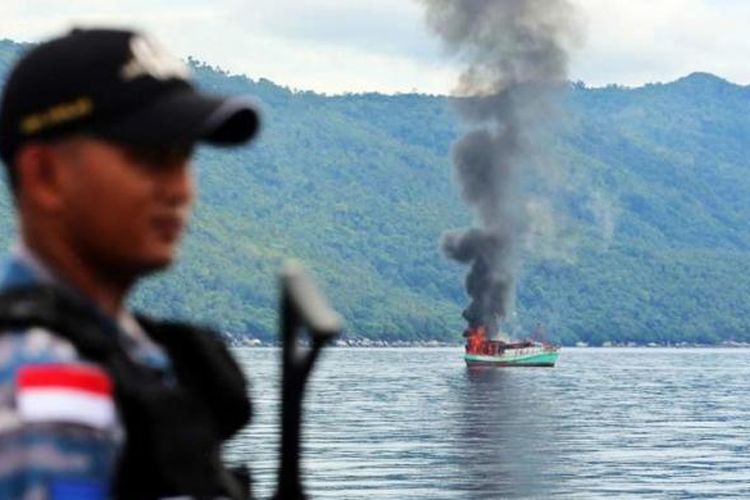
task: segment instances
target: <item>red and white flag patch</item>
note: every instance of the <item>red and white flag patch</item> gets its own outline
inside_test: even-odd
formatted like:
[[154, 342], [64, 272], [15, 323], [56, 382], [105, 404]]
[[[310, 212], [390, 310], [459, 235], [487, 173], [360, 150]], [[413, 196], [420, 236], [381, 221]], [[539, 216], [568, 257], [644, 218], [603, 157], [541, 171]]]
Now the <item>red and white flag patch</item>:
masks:
[[95, 366], [79, 363], [27, 365], [19, 368], [17, 375], [17, 387], [16, 400], [19, 417], [25, 422], [60, 422], [80, 424], [102, 429], [112, 426], [115, 422], [115, 409], [111, 379], [103, 370]]

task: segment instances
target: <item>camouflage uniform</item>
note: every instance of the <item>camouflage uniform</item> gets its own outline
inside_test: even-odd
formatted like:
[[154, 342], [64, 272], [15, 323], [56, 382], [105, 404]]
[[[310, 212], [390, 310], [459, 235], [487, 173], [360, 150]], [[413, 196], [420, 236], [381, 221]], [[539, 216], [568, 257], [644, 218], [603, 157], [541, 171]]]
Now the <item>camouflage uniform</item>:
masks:
[[[27, 368], [57, 367], [74, 370], [81, 368], [98, 370], [104, 378], [104, 372], [82, 359], [68, 341], [40, 328], [34, 328], [24, 331], [7, 332], [0, 336], [0, 498], [46, 499], [67, 498], [93, 499], [106, 497], [118, 450], [124, 437], [116, 415], [109, 422], [91, 423], [84, 413], [76, 416], [78, 410], [69, 408], [62, 401], [59, 407], [45, 405], [43, 417], [29, 418], [36, 413], [34, 406], [18, 411], [19, 372]], [[101, 315], [103, 324], [114, 335], [118, 335], [128, 354], [136, 361], [161, 370], [166, 379], [170, 378], [169, 362], [161, 349], [148, 339], [130, 314], [124, 311], [116, 322]], [[4, 290], [17, 286], [54, 282], [60, 284], [38, 259], [25, 248], [19, 245], [8, 257], [0, 274], [0, 289]]]

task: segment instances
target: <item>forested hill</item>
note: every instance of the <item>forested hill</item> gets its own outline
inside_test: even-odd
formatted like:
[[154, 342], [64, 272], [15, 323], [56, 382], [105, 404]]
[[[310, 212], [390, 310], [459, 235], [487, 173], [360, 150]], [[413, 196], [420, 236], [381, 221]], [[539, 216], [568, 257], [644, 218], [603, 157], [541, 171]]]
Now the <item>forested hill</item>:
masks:
[[[255, 95], [265, 115], [265, 129], [257, 145], [241, 150], [201, 150], [195, 164], [200, 186], [200, 201], [182, 258], [174, 273], [152, 279], [139, 290], [134, 305], [155, 314], [195, 318], [219, 325], [227, 333], [273, 338], [276, 324], [276, 271], [283, 257], [295, 256], [311, 267], [349, 324], [348, 335], [390, 339], [461, 339], [464, 268], [444, 260], [437, 248], [441, 232], [472, 222], [453, 184], [448, 152], [458, 128], [447, 98], [412, 94], [392, 96], [375, 94], [332, 96], [292, 91], [264, 79], [253, 80], [191, 61], [201, 86], [216, 92]], [[698, 72], [671, 83], [632, 89], [614, 87], [591, 89], [572, 84], [566, 104], [567, 116], [554, 148], [560, 167], [559, 234], [554, 253], [531, 250], [521, 271], [515, 328], [528, 330], [541, 320], [551, 338], [562, 342], [687, 342], [750, 341], [750, 110], [750, 89]], [[6, 195], [1, 200], [0, 245], [10, 244], [11, 211]], [[4, 76], [21, 46], [0, 40], [0, 78]]]

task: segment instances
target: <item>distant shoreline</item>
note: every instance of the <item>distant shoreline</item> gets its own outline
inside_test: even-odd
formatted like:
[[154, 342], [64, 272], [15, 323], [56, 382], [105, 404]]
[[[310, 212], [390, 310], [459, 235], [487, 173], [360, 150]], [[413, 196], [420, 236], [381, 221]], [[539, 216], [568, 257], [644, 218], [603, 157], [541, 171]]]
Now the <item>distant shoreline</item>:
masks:
[[[345, 349], [354, 348], [364, 349], [415, 348], [463, 348], [463, 342], [452, 343], [432, 340], [428, 341], [390, 341], [371, 340], [364, 342], [359, 339], [351, 339], [344, 341], [339, 341], [328, 347]], [[562, 345], [562, 349], [694, 349], [750, 349], [750, 343], [725, 342], [716, 344], [696, 344], [690, 343], [668, 344], [614, 344], [598, 346], [583, 345], [580, 343], [576, 345]], [[232, 347], [277, 348], [281, 346], [280, 342], [263, 342], [258, 339], [250, 339], [244, 340], [230, 339], [229, 343]]]

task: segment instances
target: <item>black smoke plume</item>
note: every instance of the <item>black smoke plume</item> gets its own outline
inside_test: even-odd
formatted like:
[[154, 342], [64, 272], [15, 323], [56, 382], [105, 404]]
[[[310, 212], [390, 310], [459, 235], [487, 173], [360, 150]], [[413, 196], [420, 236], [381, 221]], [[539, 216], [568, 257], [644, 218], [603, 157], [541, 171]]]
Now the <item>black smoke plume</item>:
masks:
[[529, 221], [524, 193], [527, 170], [544, 169], [544, 164], [532, 159], [539, 157], [538, 129], [554, 116], [553, 109], [567, 78], [568, 49], [577, 39], [574, 11], [568, 0], [417, 0], [425, 5], [427, 24], [466, 68], [461, 75], [456, 90], [456, 107], [467, 131], [453, 146], [452, 155], [456, 176], [461, 186], [463, 198], [476, 214], [476, 227], [467, 230], [450, 232], [443, 235], [442, 248], [447, 257], [472, 266], [466, 278], [466, 290], [472, 301], [463, 313], [471, 328], [484, 324], [493, 336], [497, 331], [497, 323], [507, 317], [513, 305], [521, 239], [534, 221]]

